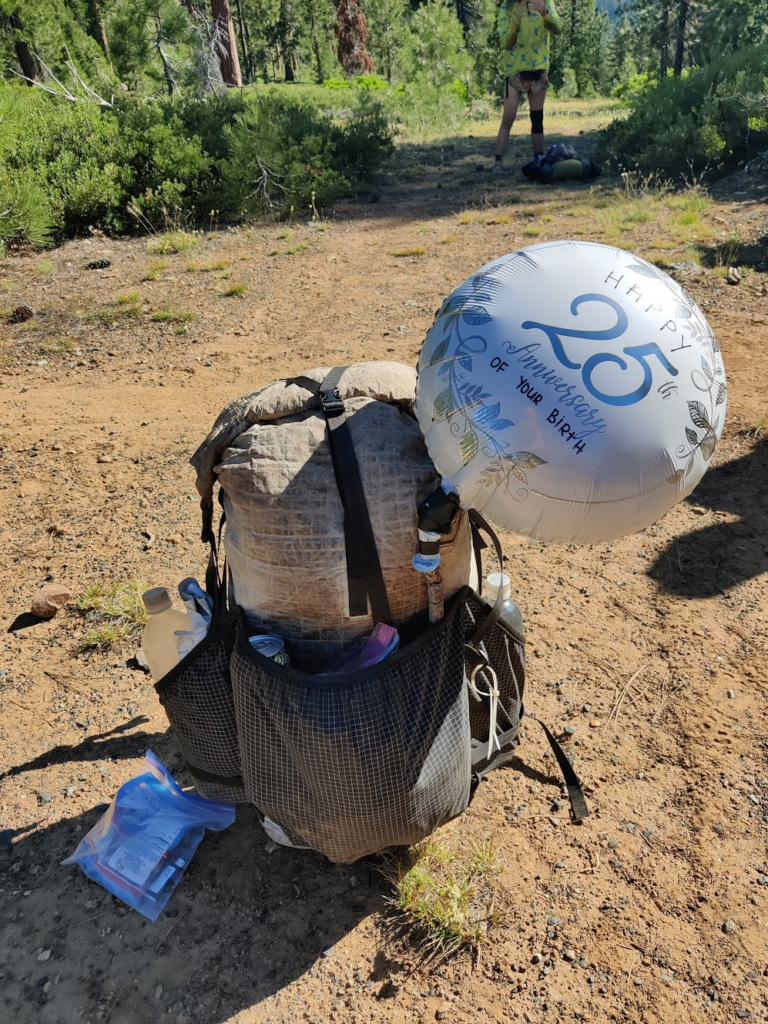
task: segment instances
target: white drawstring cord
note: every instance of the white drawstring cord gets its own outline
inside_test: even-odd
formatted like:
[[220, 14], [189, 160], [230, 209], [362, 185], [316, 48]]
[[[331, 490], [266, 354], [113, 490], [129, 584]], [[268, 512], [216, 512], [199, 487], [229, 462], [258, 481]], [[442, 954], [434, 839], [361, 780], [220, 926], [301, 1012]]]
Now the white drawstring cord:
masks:
[[[477, 700], [488, 697], [490, 702], [489, 715], [489, 728], [488, 745], [486, 760], [490, 760], [493, 755], [494, 745], [499, 752], [501, 748], [497, 734], [497, 724], [498, 704], [500, 693], [498, 687], [498, 681], [494, 669], [489, 665], [480, 664], [475, 666], [471, 673], [469, 682], [470, 688]], [[491, 680], [486, 679], [488, 686], [488, 692], [480, 691], [477, 686], [476, 677], [480, 672], [487, 672]]]

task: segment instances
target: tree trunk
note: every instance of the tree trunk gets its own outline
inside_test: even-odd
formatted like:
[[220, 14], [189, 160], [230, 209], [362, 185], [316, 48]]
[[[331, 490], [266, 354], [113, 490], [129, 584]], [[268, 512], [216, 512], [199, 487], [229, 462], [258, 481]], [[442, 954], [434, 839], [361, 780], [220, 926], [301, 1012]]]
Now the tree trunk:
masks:
[[669, 0], [665, 0], [662, 9], [661, 21], [662, 27], [662, 32], [660, 62], [660, 77], [662, 80], [666, 77], [668, 68], [669, 16]]
[[[39, 81], [39, 73], [33, 57], [26, 40], [16, 37], [14, 39], [14, 47], [16, 54], [22, 73], [27, 80], [27, 84], [30, 86]], [[23, 32], [23, 23], [18, 11], [16, 11], [10, 15], [10, 25], [14, 32]]]
[[100, 10], [99, 0], [90, 0], [93, 13], [93, 17], [95, 24], [98, 28], [101, 38], [104, 52], [111, 69], [114, 70], [113, 68], [109, 44], [105, 26]]
[[162, 47], [163, 38], [162, 25], [159, 14], [156, 17], [156, 48], [161, 59], [163, 66], [164, 75], [169, 96], [173, 96], [176, 84], [173, 78], [172, 69], [168, 58]]
[[252, 72], [245, 21], [243, 15], [241, 0], [236, 0], [239, 30], [244, 63], [246, 70], [246, 76], [250, 78]]
[[211, 7], [219, 42], [219, 59], [223, 81], [230, 85], [242, 87], [242, 77], [233, 22], [231, 12], [229, 0], [211, 0]]
[[682, 73], [685, 49], [685, 37], [689, 0], [680, 0], [680, 4], [677, 29], [677, 37], [674, 68], [674, 75], [679, 78]]

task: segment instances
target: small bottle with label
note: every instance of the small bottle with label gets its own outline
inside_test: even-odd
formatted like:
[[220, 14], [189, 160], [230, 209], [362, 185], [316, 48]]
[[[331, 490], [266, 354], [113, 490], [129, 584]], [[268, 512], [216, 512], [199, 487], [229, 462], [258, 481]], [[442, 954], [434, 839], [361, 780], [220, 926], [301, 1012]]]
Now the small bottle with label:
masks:
[[500, 620], [506, 623], [521, 639], [525, 639], [525, 627], [521, 611], [517, 604], [512, 597], [510, 577], [504, 573], [490, 573], [486, 580], [486, 600], [490, 605], [494, 605], [497, 599], [499, 588], [503, 588], [503, 601]]
[[150, 671], [156, 683], [175, 667], [179, 660], [175, 634], [178, 631], [188, 631], [192, 629], [192, 623], [186, 614], [173, 608], [172, 601], [167, 589], [163, 587], [157, 587], [144, 592], [142, 599], [150, 617], [142, 635], [142, 649]]

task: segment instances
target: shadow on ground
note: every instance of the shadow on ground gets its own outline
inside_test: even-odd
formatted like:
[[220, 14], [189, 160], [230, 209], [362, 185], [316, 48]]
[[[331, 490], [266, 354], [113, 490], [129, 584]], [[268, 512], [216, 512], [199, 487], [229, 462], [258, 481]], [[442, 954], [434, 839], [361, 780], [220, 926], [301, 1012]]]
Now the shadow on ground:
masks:
[[[75, 1020], [107, 1020], [112, 1024], [143, 1024], [187, 1019], [217, 1024], [286, 987], [292, 980], [311, 970], [319, 957], [331, 965], [336, 943], [382, 904], [379, 874], [332, 864], [317, 853], [276, 848], [269, 843], [252, 808], [239, 808], [236, 825], [222, 833], [208, 833], [157, 923], [152, 923], [114, 899], [74, 867], [60, 864], [103, 813], [103, 804], [37, 829], [0, 832], [0, 881], [2, 913], [3, 986], [0, 1017], [18, 1024], [68, 1024]], [[179, 766], [180, 759], [171, 733], [92, 736], [79, 745], [55, 748], [36, 760], [9, 769], [8, 776], [60, 762], [141, 756], [149, 744], [167, 764]]]
[[768, 507], [764, 498], [768, 488], [768, 440], [762, 440], [741, 457], [711, 469], [688, 500], [693, 506], [714, 511], [722, 511], [741, 516], [738, 522], [712, 522], [671, 541], [647, 572], [670, 593], [691, 597], [708, 597], [725, 593], [739, 584], [768, 571]]
[[[496, 205], [523, 201], [532, 203], [540, 199], [551, 199], [553, 188], [575, 194], [588, 192], [592, 183], [563, 183], [556, 186], [544, 186], [532, 183], [523, 177], [520, 169], [530, 158], [530, 125], [527, 108], [522, 108], [514, 128], [505, 162], [506, 173], [498, 178], [492, 175], [495, 136], [470, 134], [416, 143], [404, 141], [368, 191], [361, 190], [346, 210], [372, 204], [368, 215], [377, 218], [403, 218], [403, 204], [418, 208], [411, 214], [425, 220], [479, 204]], [[581, 156], [601, 162], [599, 133], [594, 131], [558, 131], [558, 122], [563, 121], [556, 111], [544, 115], [548, 145], [556, 142], [572, 145]]]
[[701, 264], [707, 267], [729, 266], [744, 267], [759, 271], [768, 271], [768, 234], [747, 242], [740, 241], [737, 236], [731, 241], [718, 245], [708, 246], [701, 244], [698, 248]]

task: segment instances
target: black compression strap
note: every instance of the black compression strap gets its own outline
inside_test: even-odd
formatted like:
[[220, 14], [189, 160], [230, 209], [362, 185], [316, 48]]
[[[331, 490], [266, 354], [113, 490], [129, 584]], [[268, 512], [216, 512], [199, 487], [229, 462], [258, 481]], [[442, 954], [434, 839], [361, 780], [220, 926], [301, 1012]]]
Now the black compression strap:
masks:
[[344, 512], [344, 522], [350, 616], [367, 616], [369, 600], [373, 621], [391, 623], [391, 613], [354, 447], [348, 425], [346, 409], [337, 389], [345, 367], [336, 367], [330, 371], [321, 384], [305, 376], [291, 378], [287, 383], [295, 383], [320, 397], [328, 428], [331, 453], [336, 481]]
[[563, 749], [546, 725], [540, 720], [526, 712], [525, 716], [537, 722], [543, 729], [563, 775], [570, 802], [572, 817], [574, 821], [579, 821], [589, 816], [589, 810], [587, 806], [580, 780], [568, 759]]
[[[500, 617], [504, 598], [504, 588], [500, 585], [497, 595], [496, 602], [466, 645], [472, 648], [476, 648], [498, 622]], [[490, 525], [481, 514], [474, 509], [468, 509], [469, 519], [476, 529], [481, 530], [489, 536], [494, 546], [499, 563], [500, 571], [503, 571], [503, 554], [499, 540]]]

